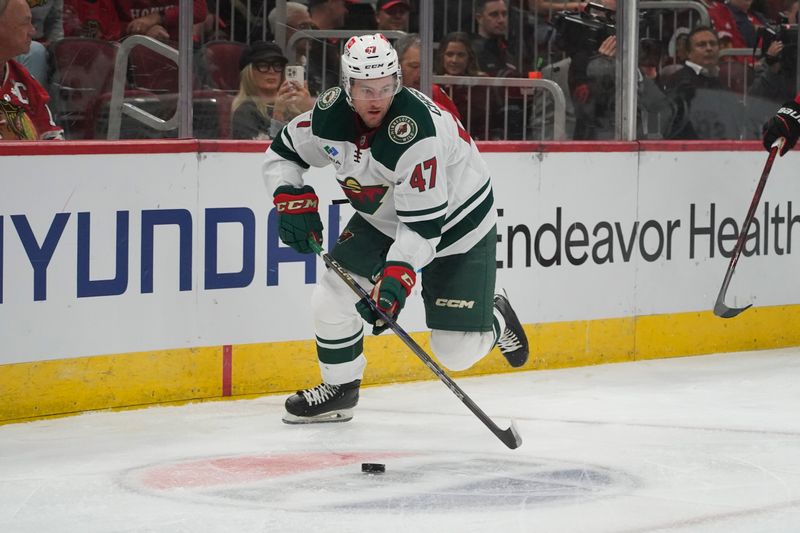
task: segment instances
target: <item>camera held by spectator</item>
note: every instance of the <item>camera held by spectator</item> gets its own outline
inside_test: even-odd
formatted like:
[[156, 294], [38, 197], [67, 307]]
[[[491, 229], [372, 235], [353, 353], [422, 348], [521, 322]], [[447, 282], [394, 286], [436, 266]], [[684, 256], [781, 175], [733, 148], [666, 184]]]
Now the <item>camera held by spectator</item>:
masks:
[[589, 3], [584, 11], [563, 11], [555, 14], [550, 23], [555, 29], [557, 34], [556, 41], [557, 46], [569, 55], [579, 51], [596, 51], [607, 38], [616, 34], [615, 21], [615, 10], [600, 4]]
[[[758, 28], [757, 33], [757, 41], [761, 41], [761, 52], [768, 65], [780, 63], [780, 70], [795, 72], [796, 67], [797, 55], [798, 33], [797, 24], [789, 24], [787, 18], [783, 17], [778, 26], [772, 26], [766, 25]], [[770, 48], [775, 49], [773, 43], [779, 42], [781, 45], [777, 55], [772, 54]]]

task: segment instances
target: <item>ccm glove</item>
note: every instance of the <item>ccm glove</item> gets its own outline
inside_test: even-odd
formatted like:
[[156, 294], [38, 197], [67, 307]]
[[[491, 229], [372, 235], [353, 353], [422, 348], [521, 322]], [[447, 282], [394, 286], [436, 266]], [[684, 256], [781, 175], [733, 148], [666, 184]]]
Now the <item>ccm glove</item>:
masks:
[[276, 189], [274, 195], [274, 204], [277, 210], [279, 219], [279, 236], [282, 242], [301, 253], [313, 253], [308, 240], [312, 238], [321, 245], [323, 241], [322, 236], [323, 225], [318, 212], [319, 200], [312, 187], [306, 185], [300, 188], [289, 186], [281, 186]]
[[791, 101], [784, 104], [763, 126], [763, 143], [766, 149], [770, 150], [772, 145], [778, 138], [782, 137], [786, 140], [780, 153], [781, 157], [793, 147], [794, 147], [800, 135], [800, 104], [794, 101]]
[[[387, 315], [395, 320], [404, 306], [407, 298], [410, 294], [416, 280], [416, 276], [411, 265], [403, 262], [390, 262], [386, 263], [382, 272], [371, 293], [371, 297], [379, 308]], [[388, 324], [385, 324], [366, 302], [362, 300], [355, 305], [357, 310], [364, 320], [373, 325], [372, 333], [377, 336], [388, 328]]]

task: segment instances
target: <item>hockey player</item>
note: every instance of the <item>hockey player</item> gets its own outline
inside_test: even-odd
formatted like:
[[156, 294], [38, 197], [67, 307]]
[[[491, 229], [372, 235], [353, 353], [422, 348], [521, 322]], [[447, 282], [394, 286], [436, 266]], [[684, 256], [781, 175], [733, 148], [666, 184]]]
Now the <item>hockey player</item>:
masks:
[[[450, 113], [444, 112], [422, 93], [403, 87], [396, 51], [382, 33], [349, 38], [341, 60], [342, 85], [321, 93], [313, 109], [298, 116], [284, 128], [268, 149], [262, 173], [279, 215], [281, 241], [302, 253], [311, 253], [310, 238], [322, 243], [322, 223], [317, 211], [319, 202], [313, 188], [303, 182], [304, 169], [334, 165], [337, 181], [356, 212], [338, 239], [331, 255], [363, 286], [372, 288], [371, 295], [381, 309], [396, 319], [422, 272], [422, 290], [432, 350], [446, 367], [455, 370], [467, 369], [497, 345], [512, 367], [522, 366], [528, 358], [528, 341], [517, 317], [504, 295], [494, 295], [496, 268], [496, 214], [488, 169], [472, 140]], [[322, 275], [311, 299], [322, 384], [287, 398], [285, 423], [337, 422], [351, 420], [366, 362], [363, 352], [363, 319], [373, 325], [372, 334], [379, 334], [387, 328], [331, 270]]]
[[763, 144], [768, 151], [774, 142], [782, 137], [785, 141], [781, 150], [780, 155], [782, 156], [795, 146], [800, 135], [800, 94], [798, 94], [795, 100], [787, 102], [763, 125]]

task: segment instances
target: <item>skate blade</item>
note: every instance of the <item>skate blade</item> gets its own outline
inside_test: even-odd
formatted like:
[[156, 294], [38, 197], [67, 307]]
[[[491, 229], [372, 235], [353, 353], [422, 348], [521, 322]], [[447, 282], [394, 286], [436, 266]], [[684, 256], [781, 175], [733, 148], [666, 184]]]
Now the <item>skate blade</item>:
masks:
[[334, 411], [310, 417], [305, 417], [293, 415], [287, 412], [282, 419], [284, 423], [294, 425], [312, 424], [321, 423], [335, 423], [346, 422], [352, 419], [353, 415], [352, 409]]

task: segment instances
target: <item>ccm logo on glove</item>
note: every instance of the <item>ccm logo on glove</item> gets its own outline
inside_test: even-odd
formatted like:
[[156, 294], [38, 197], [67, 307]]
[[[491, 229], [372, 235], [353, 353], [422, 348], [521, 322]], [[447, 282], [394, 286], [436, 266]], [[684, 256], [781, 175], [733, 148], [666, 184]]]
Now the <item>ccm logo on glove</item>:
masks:
[[300, 214], [305, 213], [309, 213], [317, 211], [319, 202], [318, 198], [314, 193], [309, 193], [299, 197], [286, 194], [280, 194], [274, 198], [274, 204], [279, 213]]
[[309, 239], [312, 239], [321, 245], [323, 225], [318, 213], [319, 200], [312, 187], [306, 185], [299, 188], [288, 186], [281, 186], [276, 189], [274, 195], [274, 202], [279, 220], [279, 239], [300, 253], [314, 253], [309, 244]]

